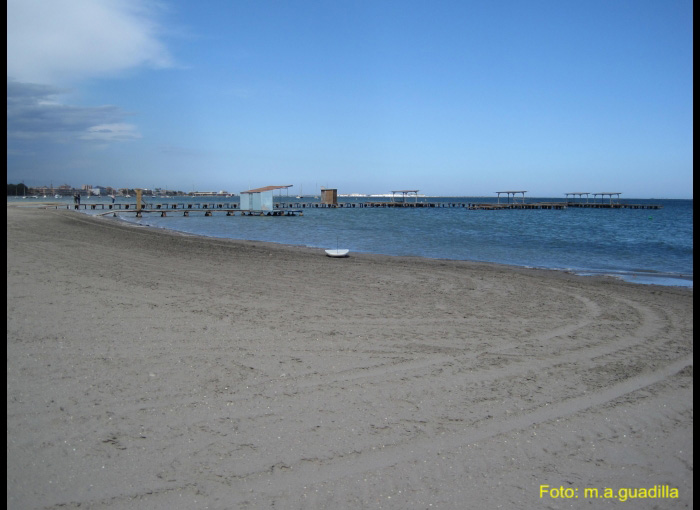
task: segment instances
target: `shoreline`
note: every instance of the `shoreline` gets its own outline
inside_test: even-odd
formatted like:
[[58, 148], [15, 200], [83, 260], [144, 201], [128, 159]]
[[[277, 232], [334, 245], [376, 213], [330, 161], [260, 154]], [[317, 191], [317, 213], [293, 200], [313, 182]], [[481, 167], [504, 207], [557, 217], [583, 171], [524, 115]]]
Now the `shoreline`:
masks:
[[[555, 271], [578, 275], [577, 276], [610, 278], [638, 285], [656, 285], [666, 287], [675, 287], [693, 289], [693, 275], [678, 273], [661, 272], [653, 270], [613, 270], [581, 269], [558, 267], [550, 267], [512, 264], [477, 260], [440, 258], [417, 255], [394, 255], [385, 253], [353, 251], [350, 256], [357, 256], [361, 254], [370, 255], [377, 255], [391, 257], [412, 257], [430, 260], [445, 260], [483, 264], [492, 264], [509, 268], [532, 269], [547, 271]], [[150, 225], [143, 225], [119, 217], [115, 218], [107, 218], [105, 213], [105, 220], [115, 220], [125, 224], [162, 231], [170, 232], [176, 235], [191, 235], [214, 239], [228, 239], [234, 241], [278, 244], [282, 246], [307, 248], [315, 250], [324, 248], [310, 246], [302, 244], [289, 244], [270, 241], [261, 241], [195, 234], [170, 228]], [[24, 207], [41, 207], [57, 205], [51, 202], [41, 203], [28, 204]], [[8, 207], [23, 207], [12, 203], [8, 203]], [[102, 216], [81, 213], [91, 217]]]
[[[402, 258], [432, 261], [448, 261], [482, 265], [491, 265], [511, 270], [530, 270], [559, 272], [589, 278], [606, 278], [614, 279], [628, 283], [693, 289], [693, 277], [683, 274], [661, 273], [650, 270], [644, 271], [613, 271], [548, 267], [510, 264], [479, 260], [441, 258], [416, 255], [395, 255], [376, 252], [354, 251], [349, 256], [374, 256], [394, 258]], [[316, 252], [325, 248], [299, 244], [292, 244], [270, 241], [211, 236], [186, 232], [170, 228], [150, 225], [141, 225], [118, 217], [117, 221], [127, 225], [167, 232], [173, 235], [200, 237], [204, 239], [213, 239], [228, 240], [234, 242], [268, 244], [292, 249], [299, 248], [311, 250]], [[677, 284], [667, 283], [658, 283], [662, 280], [669, 282], [678, 282]]]
[[[667, 485], [678, 490], [678, 498], [663, 500], [663, 505], [693, 506], [693, 290], [686, 288], [631, 284], [613, 279], [476, 262], [365, 254], [343, 259], [326, 258], [322, 249], [183, 234], [62, 211], [8, 207], [7, 449], [8, 453], [8, 505], [14, 508], [273, 508], [463, 508], [466, 500], [480, 507], [539, 507], [562, 503], [539, 495], [541, 486], [617, 488]], [[660, 500], [637, 499], [635, 508], [655, 508]]]

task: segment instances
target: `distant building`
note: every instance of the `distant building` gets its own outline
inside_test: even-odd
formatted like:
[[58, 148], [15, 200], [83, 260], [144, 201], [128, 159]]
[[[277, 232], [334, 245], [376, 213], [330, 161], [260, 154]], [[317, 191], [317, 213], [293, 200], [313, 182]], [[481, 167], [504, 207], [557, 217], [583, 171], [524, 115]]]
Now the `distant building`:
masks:
[[195, 191], [188, 193], [188, 195], [193, 196], [232, 196], [234, 195], [225, 190], [221, 190], [217, 192], [213, 191]]

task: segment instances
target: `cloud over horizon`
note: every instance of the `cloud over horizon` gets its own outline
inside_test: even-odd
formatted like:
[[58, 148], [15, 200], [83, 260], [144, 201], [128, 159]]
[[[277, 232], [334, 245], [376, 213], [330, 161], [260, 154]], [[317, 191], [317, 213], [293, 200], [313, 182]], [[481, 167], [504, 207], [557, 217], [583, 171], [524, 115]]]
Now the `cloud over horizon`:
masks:
[[8, 79], [7, 84], [7, 127], [8, 149], [10, 145], [10, 140], [39, 140], [63, 143], [81, 140], [89, 141], [94, 140], [103, 142], [110, 141], [121, 141], [140, 137], [136, 127], [122, 122], [128, 114], [119, 107], [110, 105], [94, 107], [81, 107], [62, 104], [54, 98], [65, 91], [56, 87], [41, 84], [23, 83]]

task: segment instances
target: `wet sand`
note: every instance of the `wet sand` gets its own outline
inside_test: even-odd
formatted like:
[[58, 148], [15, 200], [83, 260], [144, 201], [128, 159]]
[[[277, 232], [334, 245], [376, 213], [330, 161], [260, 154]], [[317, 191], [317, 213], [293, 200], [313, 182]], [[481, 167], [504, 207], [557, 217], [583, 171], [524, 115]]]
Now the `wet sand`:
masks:
[[[180, 235], [74, 212], [7, 207], [7, 507], [105, 509], [240, 508], [329, 509], [605, 508], [617, 505], [605, 499], [593, 500], [587, 489], [667, 487], [679, 496], [627, 500], [628, 508], [693, 508], [693, 289], [630, 284], [611, 279], [469, 262], [355, 254], [343, 259], [325, 258], [323, 250]], [[572, 499], [541, 497], [542, 485], [566, 489]]]

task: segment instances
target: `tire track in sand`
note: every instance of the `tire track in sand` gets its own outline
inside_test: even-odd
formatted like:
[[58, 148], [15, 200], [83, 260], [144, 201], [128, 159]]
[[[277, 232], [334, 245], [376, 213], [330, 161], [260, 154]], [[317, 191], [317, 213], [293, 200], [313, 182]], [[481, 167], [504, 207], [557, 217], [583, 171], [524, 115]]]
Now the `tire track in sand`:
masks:
[[[676, 360], [653, 372], [631, 378], [597, 392], [583, 395], [539, 408], [531, 412], [500, 420], [492, 421], [476, 427], [466, 433], [447, 433], [437, 442], [432, 439], [424, 439], [391, 445], [377, 450], [354, 452], [341, 457], [337, 456], [331, 459], [302, 459], [299, 465], [278, 468], [275, 475], [273, 488], [270, 483], [268, 470], [225, 480], [239, 494], [252, 491], [270, 494], [284, 492], [297, 487], [328, 482], [363, 473], [383, 469], [400, 463], [436, 455], [437, 451], [453, 450], [503, 434], [525, 429], [534, 425], [565, 417], [604, 404], [673, 376], [685, 368], [694, 364], [692, 354]], [[242, 495], [237, 501], [247, 499]]]

